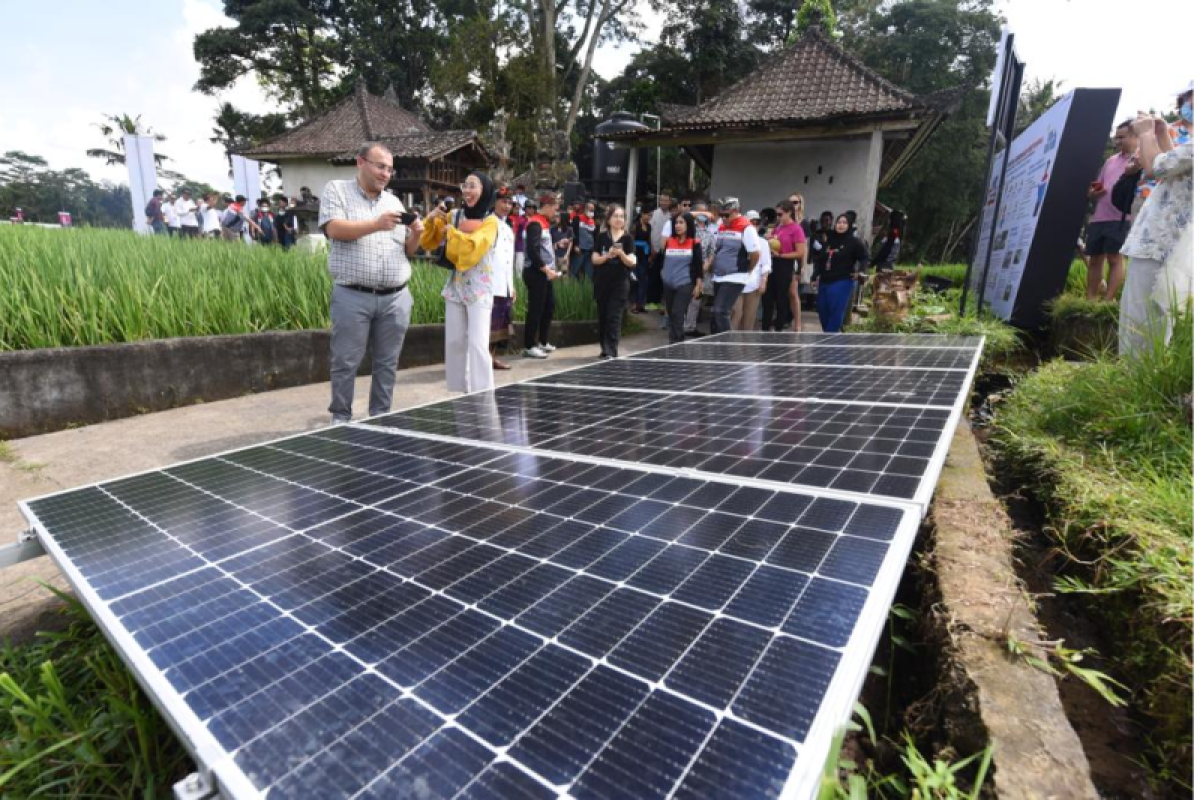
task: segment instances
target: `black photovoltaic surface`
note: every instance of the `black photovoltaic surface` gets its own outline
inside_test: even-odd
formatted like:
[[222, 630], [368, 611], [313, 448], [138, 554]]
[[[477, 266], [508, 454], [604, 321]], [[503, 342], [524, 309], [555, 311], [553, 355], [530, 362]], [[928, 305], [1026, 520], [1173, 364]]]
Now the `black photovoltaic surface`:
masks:
[[813, 366], [801, 369], [786, 365], [708, 363], [628, 359], [617, 359], [534, 379], [531, 383], [622, 388], [670, 392], [691, 392], [753, 397], [830, 400], [873, 403], [891, 403], [953, 407], [970, 373], [959, 370], [933, 370], [929, 369]]
[[721, 344], [698, 341], [678, 344], [634, 354], [630, 358], [636, 360], [669, 360], [715, 362], [784, 364], [800, 366], [816, 365], [933, 368], [966, 370], [971, 368], [975, 353], [973, 348], [890, 347], [884, 348], [858, 346], [826, 345], [783, 346], [776, 344]]
[[24, 509], [61, 567], [230, 797], [312, 797], [769, 797], [814, 789], [830, 736], [849, 711], [884, 618], [980, 344], [972, 337], [730, 333], [475, 395], [32, 501]]
[[849, 334], [843, 333], [833, 334], [810, 332], [781, 332], [731, 331], [696, 340], [703, 343], [802, 345], [868, 346], [873, 348], [890, 347], [919, 347], [975, 349], [981, 342], [981, 337], [932, 334]]
[[949, 410], [817, 402], [610, 391], [554, 385], [514, 384], [492, 392], [479, 393], [370, 420], [370, 424], [427, 434], [511, 445], [751, 479], [776, 481], [811, 488], [827, 488], [913, 500], [951, 417]]
[[683, 478], [346, 426], [33, 501], [28, 510], [52, 537], [51, 550], [82, 582], [86, 597], [129, 635], [227, 757], [214, 767], [218, 777], [240, 774], [245, 790], [281, 797], [555, 797], [767, 797], [779, 794], [800, 758], [818, 768], [828, 743], [809, 736], [879, 570], [893, 548], [907, 552], [916, 520], [912, 510]]

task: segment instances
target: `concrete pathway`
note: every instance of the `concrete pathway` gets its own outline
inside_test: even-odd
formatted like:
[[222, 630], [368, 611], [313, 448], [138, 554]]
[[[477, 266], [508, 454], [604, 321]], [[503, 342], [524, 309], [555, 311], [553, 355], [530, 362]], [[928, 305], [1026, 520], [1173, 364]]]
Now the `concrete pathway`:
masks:
[[[9, 542], [28, 525], [16, 505], [17, 501], [241, 448], [328, 425], [329, 383], [321, 383], [179, 408], [8, 442], [6, 458], [0, 460], [0, 541]], [[0, 639], [23, 640], [37, 630], [53, 625], [57, 600], [37, 583], [41, 581], [64, 590], [67, 582], [47, 556], [0, 571]], [[455, 396], [446, 390], [442, 364], [404, 370], [398, 373], [394, 409], [399, 410]], [[545, 361], [506, 356], [513, 370], [496, 372], [497, 386], [596, 361], [598, 344], [561, 349]], [[667, 333], [657, 328], [658, 316], [651, 314], [640, 318], [650, 329], [622, 338], [621, 352], [626, 355], [667, 344]], [[362, 377], [356, 382], [356, 417], [365, 415], [370, 377]], [[819, 330], [814, 313], [803, 312], [804, 330]]]

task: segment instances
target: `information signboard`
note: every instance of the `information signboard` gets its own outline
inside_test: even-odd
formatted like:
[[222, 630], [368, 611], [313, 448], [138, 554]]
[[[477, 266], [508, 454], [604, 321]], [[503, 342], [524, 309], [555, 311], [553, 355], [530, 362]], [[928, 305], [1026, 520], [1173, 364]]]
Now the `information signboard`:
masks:
[[[1099, 170], [1120, 93], [1118, 89], [1078, 89], [1066, 95], [1015, 139], [1010, 148], [997, 154], [981, 217], [981, 231], [991, 232], [994, 215], [999, 214], [994, 236], [980, 236], [972, 265], [972, 288], [997, 317], [1024, 328], [1038, 327], [1045, 319], [1045, 303], [1062, 292], [1087, 211], [1087, 188]], [[1006, 172], [1000, 168], [1005, 158], [1009, 159]], [[1004, 174], [1003, 192], [999, 184]]]

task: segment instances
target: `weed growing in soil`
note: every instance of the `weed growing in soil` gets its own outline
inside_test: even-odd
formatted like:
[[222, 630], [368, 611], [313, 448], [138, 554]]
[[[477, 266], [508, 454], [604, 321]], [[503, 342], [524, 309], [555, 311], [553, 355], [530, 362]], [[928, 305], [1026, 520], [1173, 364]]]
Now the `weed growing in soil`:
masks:
[[1171, 783], [1190, 787], [1192, 778], [1193, 604], [1193, 344], [1191, 310], [1175, 323], [1176, 337], [1167, 345], [1158, 341], [1144, 357], [1121, 359], [1103, 355], [1093, 363], [1050, 362], [1021, 381], [999, 410], [992, 439], [1008, 469], [1049, 509], [1049, 530], [1061, 555], [1056, 589], [1085, 596], [1108, 622], [1119, 677], [1131, 686], [1133, 706], [1151, 717], [1163, 762], [1152, 766], [1157, 774], [1168, 768]]
[[6, 643], [0, 651], [0, 797], [96, 797], [113, 798], [156, 797], [169, 795], [171, 785], [192, 770], [187, 754], [90, 618], [80, 602], [47, 586], [64, 601], [71, 623], [64, 633], [40, 633], [36, 642], [18, 648]]
[[[871, 746], [877, 749], [879, 742], [869, 711], [857, 702], [853, 714], [860, 722], [851, 721], [835, 739], [825, 763], [817, 800], [866, 800], [873, 797], [892, 797], [909, 800], [977, 800], [982, 793], [992, 762], [992, 744], [974, 755], [952, 762], [936, 757], [932, 762], [921, 753], [911, 733], [903, 732], [900, 743], [888, 741], [898, 749], [907, 774], [892, 773], [882, 774], [869, 759], [862, 768], [854, 761], [839, 759], [845, 732], [866, 732]], [[969, 775], [965, 768], [977, 763], [968, 789], [963, 789], [962, 784]]]

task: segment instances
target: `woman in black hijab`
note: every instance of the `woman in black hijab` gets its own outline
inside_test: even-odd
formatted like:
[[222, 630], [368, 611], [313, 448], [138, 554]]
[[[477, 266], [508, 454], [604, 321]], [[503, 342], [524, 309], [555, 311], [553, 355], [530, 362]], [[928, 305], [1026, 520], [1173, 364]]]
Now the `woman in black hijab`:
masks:
[[817, 308], [823, 331], [827, 333], [840, 332], [860, 269], [866, 264], [869, 257], [865, 244], [853, 234], [850, 220], [847, 214], [842, 214], [836, 219], [833, 232], [829, 235], [826, 245], [827, 257], [814, 278], [818, 285]]
[[462, 208], [449, 219], [444, 211], [437, 209], [429, 219], [421, 243], [423, 248], [432, 251], [445, 241], [445, 259], [455, 267], [447, 279], [442, 295], [446, 302], [445, 325], [445, 357], [447, 389], [451, 391], [472, 392], [494, 388], [494, 380], [489, 345], [493, 296], [492, 278], [498, 237], [512, 234], [507, 225], [501, 225], [491, 212], [495, 191], [491, 178], [479, 170], [470, 173], [462, 184]]

